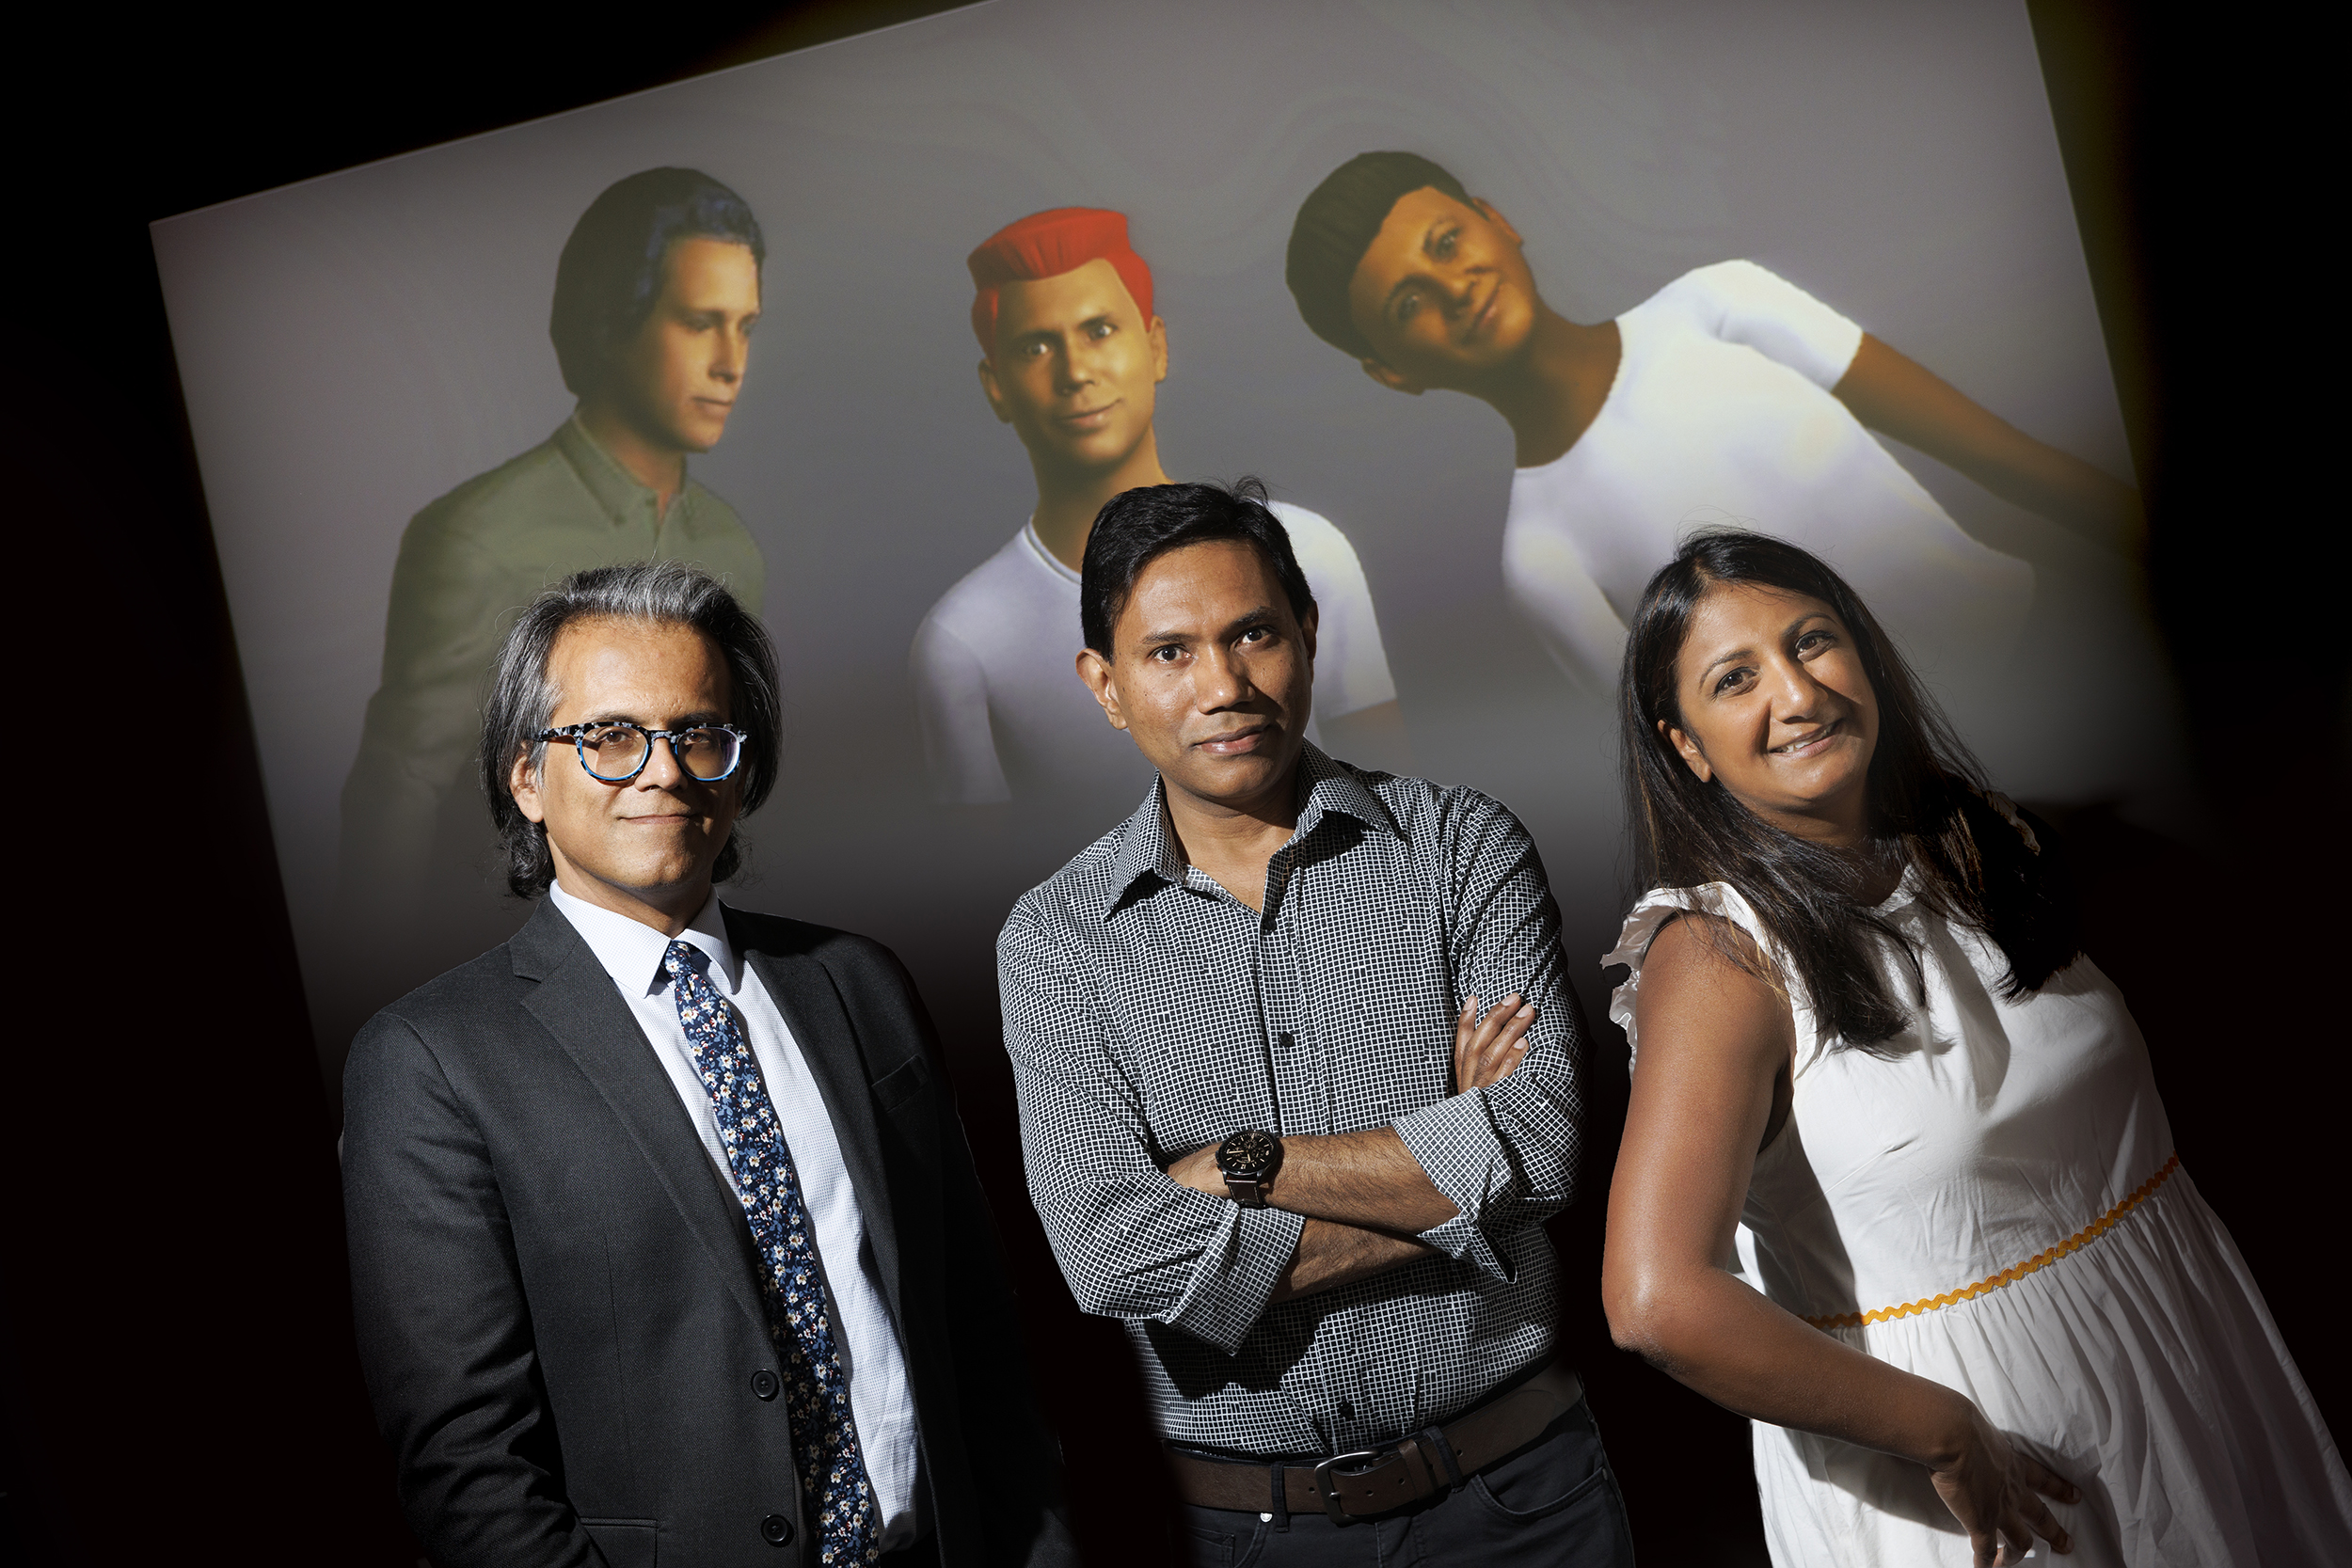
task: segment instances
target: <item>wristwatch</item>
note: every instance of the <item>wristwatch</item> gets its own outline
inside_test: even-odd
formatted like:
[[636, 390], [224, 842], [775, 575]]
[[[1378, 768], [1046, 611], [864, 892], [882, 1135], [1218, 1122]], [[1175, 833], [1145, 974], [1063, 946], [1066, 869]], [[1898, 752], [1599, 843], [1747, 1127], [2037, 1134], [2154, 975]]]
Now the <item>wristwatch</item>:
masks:
[[1282, 1162], [1283, 1147], [1279, 1138], [1264, 1131], [1249, 1130], [1234, 1133], [1218, 1146], [1215, 1159], [1233, 1200], [1243, 1208], [1261, 1209], [1267, 1207], [1266, 1189]]

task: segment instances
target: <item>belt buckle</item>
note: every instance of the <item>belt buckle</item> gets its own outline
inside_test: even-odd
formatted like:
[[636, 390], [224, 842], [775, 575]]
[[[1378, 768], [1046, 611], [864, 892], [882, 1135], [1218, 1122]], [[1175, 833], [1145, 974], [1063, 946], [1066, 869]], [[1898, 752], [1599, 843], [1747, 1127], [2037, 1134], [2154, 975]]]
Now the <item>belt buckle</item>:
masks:
[[1367, 1468], [1382, 1460], [1389, 1451], [1384, 1449], [1367, 1449], [1336, 1456], [1318, 1463], [1313, 1469], [1315, 1490], [1333, 1524], [1342, 1528], [1360, 1521], [1347, 1512], [1338, 1494], [1330, 1476], [1335, 1467], [1344, 1465], [1358, 1465]]

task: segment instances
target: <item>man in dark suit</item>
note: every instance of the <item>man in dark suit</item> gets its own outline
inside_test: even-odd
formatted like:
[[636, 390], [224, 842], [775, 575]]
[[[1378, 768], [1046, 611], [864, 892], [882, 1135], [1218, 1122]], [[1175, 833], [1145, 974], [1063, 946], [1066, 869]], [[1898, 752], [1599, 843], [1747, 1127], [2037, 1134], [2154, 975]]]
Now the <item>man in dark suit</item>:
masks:
[[504, 642], [485, 717], [483, 774], [517, 895], [547, 897], [512, 941], [386, 1007], [358, 1035], [346, 1073], [345, 1191], [360, 1352], [412, 1526], [438, 1565], [1055, 1564], [1075, 1560], [1059, 1510], [1059, 1458], [1036, 1416], [993, 1226], [913, 982], [886, 948], [835, 929], [721, 907], [712, 889], [739, 864], [733, 827], [773, 785], [780, 736], [774, 657], [756, 620], [699, 569], [663, 562], [580, 572], [536, 601]]

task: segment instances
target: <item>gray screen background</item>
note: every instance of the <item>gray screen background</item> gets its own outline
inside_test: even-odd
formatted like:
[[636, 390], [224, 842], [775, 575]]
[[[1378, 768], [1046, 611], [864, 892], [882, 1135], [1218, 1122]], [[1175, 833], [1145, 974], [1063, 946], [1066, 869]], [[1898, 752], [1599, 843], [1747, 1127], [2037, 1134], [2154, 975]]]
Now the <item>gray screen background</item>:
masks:
[[[341, 979], [333, 959], [338, 797], [379, 671], [388, 590], [403, 527], [428, 501], [544, 439], [569, 411], [546, 329], [556, 256], [580, 212], [613, 179], [661, 163], [703, 168], [748, 198], [771, 244], [757, 347], [725, 440], [692, 470], [739, 512], [769, 561], [768, 621], [784, 656], [789, 728], [785, 780], [752, 826], [755, 875], [732, 898], [875, 935], [908, 959], [956, 1042], [986, 1020], [993, 930], [1014, 896], [1117, 820], [1047, 822], [930, 803], [905, 663], [911, 635], [938, 594], [1012, 536], [1035, 496], [1024, 452], [979, 395], [963, 255], [1011, 218], [1061, 204], [1118, 208], [1152, 269], [1173, 363], [1158, 402], [1161, 453], [1178, 478], [1257, 474], [1344, 530], [1365, 566], [1422, 773], [1499, 796], [1535, 831], [1564, 911], [1570, 966], [1592, 1010], [1626, 888], [1609, 711], [1559, 676], [1504, 600], [1499, 557], [1513, 451], [1502, 420], [1467, 398], [1385, 393], [1300, 324], [1280, 276], [1295, 205], [1330, 168], [1365, 149], [1409, 148], [1443, 162], [1518, 226], [1548, 301], [1579, 321], [1621, 313], [1692, 266], [1748, 257], [1797, 282], [2029, 433], [2127, 477], [2131, 461], [2025, 8], [2013, 4], [1187, 4], [993, 0], [989, 3], [167, 219], [153, 235], [324, 1068], [335, 1075], [353, 1028], [391, 995]], [[2135, 569], [1900, 448], [1897, 454], [1965, 528], [2037, 567], [2036, 602], [2017, 648], [1928, 675], [2000, 785], [2026, 800], [2111, 800], [2158, 824], [2185, 809], [2177, 718]], [[421, 942], [411, 985], [453, 958]]]

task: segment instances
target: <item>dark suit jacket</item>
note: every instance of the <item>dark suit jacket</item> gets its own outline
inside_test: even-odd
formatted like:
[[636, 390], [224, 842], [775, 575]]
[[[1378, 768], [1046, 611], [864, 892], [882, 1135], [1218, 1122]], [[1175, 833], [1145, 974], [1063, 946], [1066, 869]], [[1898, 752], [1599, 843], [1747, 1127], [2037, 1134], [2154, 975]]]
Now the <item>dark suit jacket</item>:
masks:
[[[511, 941], [379, 1012], [358, 1037], [346, 1069], [343, 1171], [359, 1350], [380, 1427], [397, 1455], [407, 1518], [440, 1568], [815, 1563], [809, 1504], [799, 1496], [785, 1400], [758, 1396], [785, 1368], [767, 1330], [749, 1228], [628, 1006], [568, 920], [544, 905]], [[914, 984], [887, 949], [863, 938], [795, 921], [727, 911], [728, 934], [788, 1022], [834, 1123], [910, 1372], [932, 1525], [945, 1566], [1074, 1562], [1059, 1503], [1058, 1454], [1037, 1417], [993, 1227]]]

